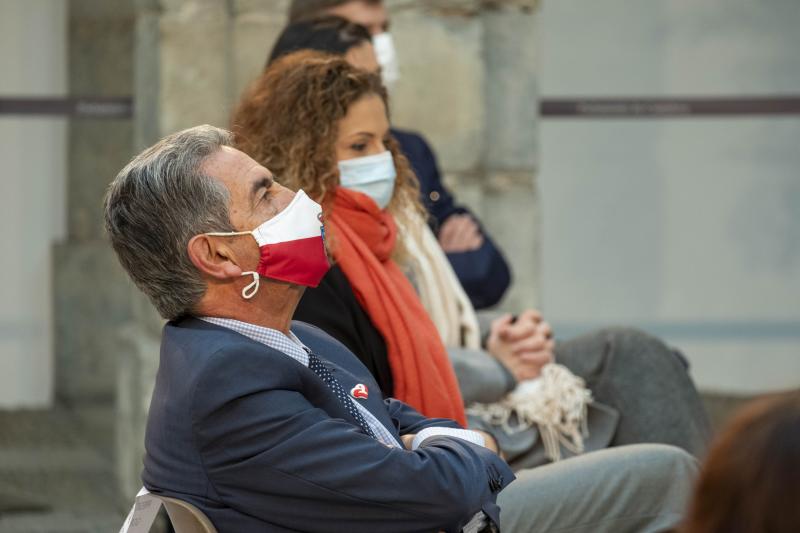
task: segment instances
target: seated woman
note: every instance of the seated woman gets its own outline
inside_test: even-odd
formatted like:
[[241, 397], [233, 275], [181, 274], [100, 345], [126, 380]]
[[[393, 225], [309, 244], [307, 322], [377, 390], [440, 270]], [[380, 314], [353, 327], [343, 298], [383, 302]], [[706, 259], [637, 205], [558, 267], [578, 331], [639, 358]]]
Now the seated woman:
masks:
[[[302, 50], [278, 59], [245, 95], [232, 120], [239, 147], [260, 162], [268, 162], [279, 180], [291, 187], [301, 187], [323, 206], [326, 239], [335, 264], [317, 288], [306, 290], [294, 318], [316, 324], [346, 345], [366, 364], [382, 385], [423, 412], [464, 421], [464, 409], [459, 388], [439, 334], [397, 261], [406, 262], [409, 253], [398, 238], [398, 226], [412, 232], [421, 211], [414, 176], [389, 133], [387, 97], [378, 75], [354, 68], [341, 58]], [[518, 479], [501, 493], [501, 527], [507, 531], [661, 531], [675, 525], [682, 512], [686, 493], [696, 468], [691, 456], [673, 446], [643, 444], [593, 452], [565, 461], [518, 472]]]
[[[701, 401], [679, 358], [659, 340], [632, 329], [612, 329], [596, 332], [553, 346], [548, 326], [534, 310], [521, 313], [513, 325], [510, 314], [495, 320], [482, 348], [474, 310], [424, 224], [417, 232], [404, 232], [403, 248], [414, 250], [415, 259], [402, 266], [412, 273], [422, 302], [444, 341], [457, 377], [464, 404], [471, 406], [476, 402], [495, 405], [520, 381], [537, 376], [542, 365], [554, 359], [587, 381], [596, 401], [589, 408], [589, 436], [584, 448], [588, 450], [635, 442], [660, 442], [678, 445], [695, 455], [702, 453], [710, 431]], [[336, 266], [317, 290], [307, 292], [298, 309], [298, 318], [317, 324], [334, 335], [361, 357], [384, 388], [397, 394], [394, 386], [395, 374], [401, 374], [404, 357], [391, 356], [392, 344], [361, 297], [354, 294], [354, 276]], [[295, 24], [286, 28], [272, 51], [271, 60], [302, 47], [343, 55], [353, 66], [377, 71], [367, 30], [335, 17], [312, 23]], [[495, 433], [512, 465], [518, 468], [540, 464], [548, 459], [535, 428], [510, 433], [497, 424], [490, 428], [486, 421], [470, 415], [471, 423]], [[237, 115], [238, 129], [251, 140], [249, 148], [274, 165], [281, 155], [270, 156], [263, 146], [296, 143], [292, 138], [275, 139], [273, 129], [259, 125], [258, 116], [266, 117], [264, 106], [250, 106], [246, 96]], [[325, 175], [327, 190], [338, 184], [338, 175], [312, 171], [306, 181], [291, 180], [290, 186], [299, 186]], [[363, 153], [348, 147], [344, 138], [337, 146], [337, 160], [357, 158]], [[384, 149], [376, 140], [363, 148], [370, 155]], [[398, 202], [414, 207], [414, 203], [391, 200], [387, 212], [396, 213]], [[406, 180], [404, 168], [398, 168], [398, 184]], [[399, 167], [405, 165], [405, 158], [393, 157]], [[374, 132], [377, 140], [383, 139], [384, 131]], [[561, 448], [562, 455], [572, 455], [571, 449]], [[659, 376], [659, 380], [645, 380], [641, 376]], [[405, 215], [406, 225], [415, 223]], [[314, 117], [306, 117], [309, 128]], [[274, 128], [281, 122], [270, 120]]]
[[[496, 304], [507, 290], [511, 282], [511, 272], [502, 252], [475, 214], [462, 204], [443, 183], [435, 154], [424, 137], [417, 132], [391, 127], [391, 134], [399, 144], [401, 152], [406, 156], [419, 181], [421, 201], [428, 212], [430, 225], [436, 233], [439, 246], [443, 249], [472, 305], [478, 308], [486, 308]], [[329, 15], [323, 17], [291, 23], [281, 32], [271, 52], [268, 64], [277, 58], [293, 51], [309, 49], [342, 55], [354, 66], [375, 72], [380, 70], [369, 32], [365, 27], [337, 16]]]

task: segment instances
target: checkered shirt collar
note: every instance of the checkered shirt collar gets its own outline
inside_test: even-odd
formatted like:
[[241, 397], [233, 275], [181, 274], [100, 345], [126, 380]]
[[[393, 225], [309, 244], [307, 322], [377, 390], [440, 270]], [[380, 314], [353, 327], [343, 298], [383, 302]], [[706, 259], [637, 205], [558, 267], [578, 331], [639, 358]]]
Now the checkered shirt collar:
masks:
[[310, 350], [290, 331], [288, 336], [277, 330], [240, 321], [235, 319], [212, 317], [198, 317], [200, 320], [230, 329], [255, 341], [288, 355], [303, 365], [308, 367]]

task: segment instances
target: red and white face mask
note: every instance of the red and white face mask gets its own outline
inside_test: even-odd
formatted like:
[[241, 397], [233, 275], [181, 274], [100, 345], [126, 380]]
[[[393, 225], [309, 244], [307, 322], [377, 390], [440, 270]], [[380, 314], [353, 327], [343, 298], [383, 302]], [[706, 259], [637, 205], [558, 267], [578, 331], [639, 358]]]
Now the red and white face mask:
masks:
[[260, 260], [256, 271], [244, 272], [243, 276], [250, 275], [254, 280], [243, 289], [242, 296], [246, 299], [252, 298], [258, 291], [261, 276], [304, 286], [316, 287], [330, 268], [324, 245], [324, 227], [322, 223], [322, 208], [300, 189], [286, 208], [251, 231], [224, 233], [208, 233], [209, 236], [253, 235], [260, 248]]

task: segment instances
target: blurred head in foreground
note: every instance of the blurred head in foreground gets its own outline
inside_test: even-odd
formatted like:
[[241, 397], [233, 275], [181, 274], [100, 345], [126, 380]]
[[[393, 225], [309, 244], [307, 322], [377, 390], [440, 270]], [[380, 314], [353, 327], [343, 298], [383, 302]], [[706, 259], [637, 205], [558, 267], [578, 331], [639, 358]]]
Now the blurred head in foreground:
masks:
[[787, 533], [800, 531], [800, 390], [757, 401], [742, 409], [717, 438], [710, 451], [699, 480], [687, 520], [681, 533]]

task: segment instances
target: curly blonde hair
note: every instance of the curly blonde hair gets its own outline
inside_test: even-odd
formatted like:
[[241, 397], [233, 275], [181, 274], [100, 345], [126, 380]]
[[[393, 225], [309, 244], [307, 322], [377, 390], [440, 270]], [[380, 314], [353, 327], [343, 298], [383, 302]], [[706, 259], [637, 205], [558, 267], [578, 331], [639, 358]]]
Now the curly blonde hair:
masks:
[[[339, 124], [353, 104], [365, 96], [374, 94], [381, 97], [388, 111], [388, 97], [379, 75], [353, 67], [342, 57], [303, 49], [277, 59], [245, 93], [233, 114], [231, 128], [235, 136], [235, 146], [272, 171], [280, 183], [294, 190], [302, 189], [313, 199], [322, 204], [324, 212], [328, 213], [333, 193], [340, 183], [335, 148]], [[386, 209], [393, 215], [401, 231], [411, 231], [420, 216], [425, 216], [420, 202], [418, 181], [395, 139], [391, 138], [387, 147], [392, 153], [397, 174], [393, 195]], [[406, 258], [401, 238], [395, 246], [395, 258]]]

